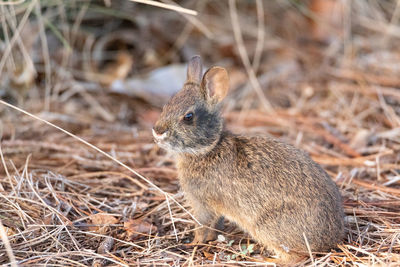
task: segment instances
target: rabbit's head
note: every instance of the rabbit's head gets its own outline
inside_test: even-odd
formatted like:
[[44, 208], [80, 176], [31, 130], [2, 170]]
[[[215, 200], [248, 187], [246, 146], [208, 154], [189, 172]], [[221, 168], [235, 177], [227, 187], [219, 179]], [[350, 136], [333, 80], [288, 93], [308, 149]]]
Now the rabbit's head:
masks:
[[220, 102], [227, 94], [229, 87], [229, 80], [227, 72], [224, 68], [218, 67], [211, 67], [202, 77], [202, 64], [199, 56], [195, 56], [189, 61], [187, 72], [187, 79], [182, 89], [174, 96], [169, 101], [164, 107], [159, 119], [153, 128], [153, 133], [155, 140], [159, 146], [165, 149], [179, 153], [202, 154], [211, 150], [219, 140], [223, 126], [223, 120], [220, 115]]

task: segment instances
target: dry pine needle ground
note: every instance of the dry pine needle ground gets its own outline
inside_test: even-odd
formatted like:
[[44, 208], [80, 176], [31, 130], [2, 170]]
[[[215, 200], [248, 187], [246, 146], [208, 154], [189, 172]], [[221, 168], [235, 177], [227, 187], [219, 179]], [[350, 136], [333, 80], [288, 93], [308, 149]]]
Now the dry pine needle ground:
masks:
[[[189, 18], [178, 13], [122, 1], [107, 7], [103, 1], [83, 1], [83, 8], [74, 6], [75, 1], [64, 5], [30, 1], [21, 6], [0, 6], [3, 39], [0, 47], [1, 63], [0, 89], [2, 98], [82, 138], [138, 172], [154, 184], [148, 183], [119, 164], [59, 130], [0, 104], [1, 123], [0, 214], [0, 264], [10, 265], [13, 260], [19, 265], [84, 266], [173, 265], [178, 266], [201, 265], [250, 266], [267, 264], [262, 260], [269, 253], [229, 222], [217, 240], [201, 247], [189, 247], [184, 244], [191, 240], [194, 228], [199, 226], [191, 216], [180, 191], [173, 157], [157, 147], [151, 137], [151, 127], [160, 112], [159, 103], [152, 103], [150, 98], [129, 97], [111, 92], [110, 87], [113, 80], [129, 78], [172, 63], [185, 62], [195, 50], [202, 55], [208, 65], [217, 63], [228, 67], [232, 85], [229, 98], [226, 102], [224, 114], [228, 128], [237, 133], [274, 135], [307, 151], [323, 166], [340, 187], [344, 200], [347, 237], [337, 249], [328, 253], [313, 252], [303, 265], [396, 265], [400, 260], [400, 104], [399, 29], [396, 3], [389, 1], [383, 3], [352, 1], [352, 5], [343, 4], [337, 16], [343, 17], [341, 27], [349, 30], [343, 35], [324, 35], [317, 24], [310, 23], [311, 11], [323, 13], [316, 3], [304, 6], [295, 1], [272, 3], [260, 1], [250, 4], [227, 2], [185, 1], [185, 7], [198, 11], [198, 16]], [[310, 40], [303, 40], [304, 27], [314, 29]], [[285, 18], [286, 24], [283, 30], [278, 16]], [[24, 21], [24, 13], [29, 19], [24, 27], [18, 28]], [[162, 33], [173, 26], [177, 28], [167, 35]], [[261, 14], [270, 21], [260, 24]], [[250, 58], [253, 65], [246, 66], [246, 57]], [[17, 32], [21, 38], [13, 39]], [[262, 29], [267, 36], [259, 35]], [[159, 20], [147, 20], [152, 16]]]

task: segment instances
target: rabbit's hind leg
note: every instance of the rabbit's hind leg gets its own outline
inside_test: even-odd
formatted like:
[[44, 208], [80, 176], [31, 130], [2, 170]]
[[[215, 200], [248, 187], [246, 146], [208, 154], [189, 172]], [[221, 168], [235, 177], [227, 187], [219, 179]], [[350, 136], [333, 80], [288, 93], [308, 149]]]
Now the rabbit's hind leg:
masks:
[[307, 258], [305, 255], [301, 254], [291, 251], [289, 252], [282, 247], [277, 245], [268, 244], [268, 245], [264, 246], [268, 249], [266, 250], [273, 252], [276, 256], [276, 258], [267, 257], [263, 257], [263, 258], [265, 262], [277, 264], [279, 266], [294, 266], [301, 265], [302, 261]]
[[289, 251], [289, 252], [284, 249], [280, 247], [273, 247], [272, 249], [275, 253], [278, 258], [277, 259], [276, 263], [277, 263], [284, 266], [294, 266], [301, 263], [301, 261], [305, 260], [307, 258], [304, 254], [300, 254], [292, 251]]

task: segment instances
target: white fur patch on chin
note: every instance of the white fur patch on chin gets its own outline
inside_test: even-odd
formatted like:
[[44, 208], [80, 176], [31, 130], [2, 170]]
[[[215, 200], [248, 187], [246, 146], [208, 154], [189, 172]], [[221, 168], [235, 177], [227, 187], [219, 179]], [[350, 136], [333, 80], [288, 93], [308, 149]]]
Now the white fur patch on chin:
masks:
[[175, 150], [176, 149], [172, 149], [174, 148], [168, 143], [157, 140], [156, 141], [158, 146], [165, 150], [174, 152]]
[[196, 149], [185, 147], [187, 148], [176, 147], [178, 146], [172, 146], [170, 143], [166, 142], [158, 141], [157, 139], [157, 145], [162, 148], [169, 151], [176, 153], [185, 153], [195, 155], [200, 155], [209, 152], [210, 148], [209, 147], [205, 147], [200, 149]]

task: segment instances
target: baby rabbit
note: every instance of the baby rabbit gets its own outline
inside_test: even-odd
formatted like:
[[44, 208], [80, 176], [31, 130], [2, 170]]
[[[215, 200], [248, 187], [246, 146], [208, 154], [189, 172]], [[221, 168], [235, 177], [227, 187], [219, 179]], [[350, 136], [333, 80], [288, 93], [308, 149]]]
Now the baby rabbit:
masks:
[[343, 238], [343, 212], [341, 196], [336, 185], [322, 168], [309, 157], [307, 153], [271, 137], [251, 137], [234, 134], [224, 129], [223, 120], [220, 115], [220, 103], [228, 92], [229, 82], [227, 71], [220, 67], [212, 67], [202, 76], [202, 64], [199, 55], [190, 60], [187, 71], [187, 79], [182, 90], [172, 97], [164, 107], [159, 119], [152, 130], [155, 140], [160, 147], [177, 153], [177, 164], [179, 180], [187, 200], [193, 209], [194, 216], [205, 226], [195, 232], [194, 243], [201, 243], [214, 239], [217, 235], [211, 229], [217, 227], [223, 217], [235, 223], [250, 234], [254, 239], [276, 253], [280, 263], [294, 263], [308, 254], [307, 242], [313, 252], [326, 251], [336, 246]]

